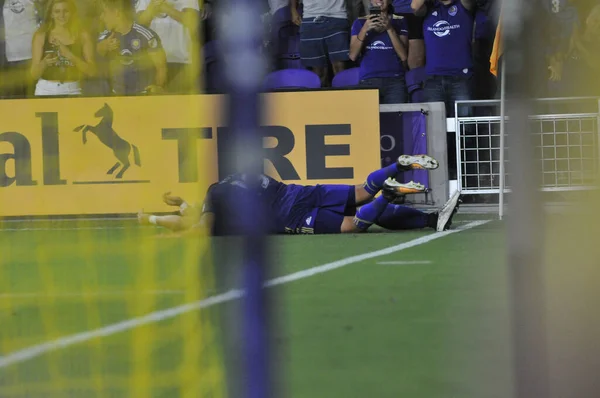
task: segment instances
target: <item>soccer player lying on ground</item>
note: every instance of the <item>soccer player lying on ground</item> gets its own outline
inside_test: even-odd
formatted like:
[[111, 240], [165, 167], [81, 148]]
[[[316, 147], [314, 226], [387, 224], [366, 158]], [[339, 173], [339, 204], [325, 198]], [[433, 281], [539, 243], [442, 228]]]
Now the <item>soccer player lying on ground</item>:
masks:
[[[230, 198], [242, 198], [255, 188], [268, 206], [268, 231], [273, 234], [313, 234], [354, 233], [366, 231], [373, 223], [389, 230], [419, 229], [429, 227], [441, 231], [448, 229], [459, 204], [459, 192], [455, 193], [439, 212], [426, 213], [416, 209], [391, 203], [397, 198], [407, 194], [426, 192], [424, 185], [412, 182], [403, 185], [394, 179], [401, 172], [418, 169], [425, 170], [438, 169], [438, 161], [427, 155], [401, 155], [394, 164], [372, 172], [363, 185], [324, 185], [306, 186], [282, 183], [262, 174], [259, 181], [249, 181], [245, 174], [236, 174], [210, 186], [203, 204], [199, 206], [190, 206], [181, 198], [165, 193], [162, 198], [166, 204], [180, 207], [179, 215], [154, 216], [141, 212], [137, 216], [141, 225], [155, 224], [176, 232], [197, 232], [206, 227], [214, 235], [233, 235], [241, 233], [241, 217], [226, 211], [226, 201]], [[226, 227], [218, 218], [220, 214], [229, 214]], [[382, 190], [382, 195], [376, 196]]]

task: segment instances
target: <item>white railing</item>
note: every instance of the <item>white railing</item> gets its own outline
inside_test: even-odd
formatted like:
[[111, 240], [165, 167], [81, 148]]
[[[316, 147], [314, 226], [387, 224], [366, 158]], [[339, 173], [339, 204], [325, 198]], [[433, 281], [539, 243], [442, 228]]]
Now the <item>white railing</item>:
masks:
[[[600, 99], [586, 98], [541, 99], [533, 102], [534, 107], [530, 121], [530, 133], [534, 135], [536, 151], [535, 156], [542, 174], [542, 191], [564, 191], [588, 189], [596, 182], [600, 165], [598, 161], [600, 150], [599, 128], [600, 114]], [[501, 207], [504, 193], [510, 192], [510, 176], [506, 171], [506, 165], [510, 160], [510, 136], [515, 133], [510, 130], [510, 119], [506, 117], [502, 118], [501, 100], [488, 100], [484, 101], [457, 101], [455, 109], [457, 115], [462, 115], [454, 118], [456, 138], [458, 188], [465, 194], [500, 194]], [[582, 109], [580, 113], [574, 111]]]

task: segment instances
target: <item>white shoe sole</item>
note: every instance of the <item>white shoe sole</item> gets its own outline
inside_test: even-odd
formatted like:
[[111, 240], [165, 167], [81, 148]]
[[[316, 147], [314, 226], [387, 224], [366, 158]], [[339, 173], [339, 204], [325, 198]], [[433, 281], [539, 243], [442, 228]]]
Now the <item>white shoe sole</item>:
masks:
[[[439, 168], [439, 162], [431, 156], [425, 155], [401, 155], [397, 160], [400, 165], [404, 167], [411, 167], [417, 170], [421, 169], [428, 170], [433, 170]], [[412, 166], [417, 164], [417, 167]]]
[[[398, 182], [394, 179], [390, 177], [384, 183], [384, 188], [390, 188], [395, 190], [398, 195], [403, 195], [411, 193], [419, 193], [424, 192], [422, 193], [428, 192], [428, 189], [422, 184], [411, 181], [408, 183], [403, 184]], [[408, 192], [400, 192], [403, 190], [410, 191]]]
[[460, 196], [460, 192], [456, 191], [448, 201], [444, 205], [440, 211], [438, 217], [438, 221], [436, 230], [439, 232], [443, 232], [450, 218], [451, 218]]

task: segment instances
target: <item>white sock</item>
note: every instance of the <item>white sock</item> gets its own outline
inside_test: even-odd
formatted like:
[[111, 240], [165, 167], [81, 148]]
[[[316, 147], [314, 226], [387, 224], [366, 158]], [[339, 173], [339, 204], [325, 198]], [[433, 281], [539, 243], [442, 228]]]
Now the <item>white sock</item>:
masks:
[[157, 216], [153, 215], [152, 215], [150, 216], [149, 217], [149, 222], [154, 225], [157, 225]]
[[190, 206], [187, 204], [188, 203], [184, 201], [180, 206], [180, 214], [184, 214], [182, 213]]

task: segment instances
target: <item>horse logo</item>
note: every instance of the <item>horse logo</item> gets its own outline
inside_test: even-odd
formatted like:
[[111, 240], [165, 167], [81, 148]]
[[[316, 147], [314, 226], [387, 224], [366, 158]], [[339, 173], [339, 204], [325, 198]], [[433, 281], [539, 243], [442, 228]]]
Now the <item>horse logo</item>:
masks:
[[78, 132], [82, 131], [82, 138], [84, 146], [87, 142], [87, 131], [95, 134], [101, 143], [113, 150], [114, 155], [118, 159], [117, 163], [108, 170], [107, 174], [112, 175], [121, 165], [122, 167], [116, 175], [116, 179], [121, 179], [130, 166], [129, 156], [133, 148], [133, 156], [135, 165], [141, 168], [141, 163], [139, 151], [135, 145], [131, 144], [119, 136], [114, 130], [112, 126], [113, 120], [113, 110], [105, 103], [103, 107], [95, 113], [94, 117], [102, 118], [98, 124], [94, 126], [86, 125], [82, 125], [75, 128], [74, 131]]

